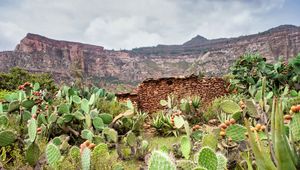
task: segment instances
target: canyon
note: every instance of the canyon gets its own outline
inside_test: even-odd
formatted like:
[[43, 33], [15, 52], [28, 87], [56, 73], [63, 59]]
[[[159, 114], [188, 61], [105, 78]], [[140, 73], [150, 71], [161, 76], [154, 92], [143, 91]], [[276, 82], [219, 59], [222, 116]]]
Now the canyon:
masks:
[[207, 39], [199, 35], [180, 45], [158, 45], [154, 47], [143, 47], [130, 50], [123, 50], [119, 51], [109, 50], [101, 46], [66, 41], [54, 40], [40, 35], [29, 33], [23, 38], [13, 51], [6, 51], [0, 52], [0, 71], [7, 72], [10, 68], [18, 66], [31, 72], [37, 72], [50, 73], [57, 82], [63, 82], [68, 83], [79, 78], [85, 82], [101, 86], [125, 84], [134, 86], [148, 78], [152, 78], [157, 79], [165, 77], [173, 77], [203, 74], [206, 76], [215, 76], [219, 77], [227, 73], [230, 66], [237, 58], [246, 53], [259, 53], [271, 62], [277, 61], [281, 56], [285, 61], [297, 55], [300, 51], [300, 27], [289, 25], [282, 25], [260, 33], [233, 38]]

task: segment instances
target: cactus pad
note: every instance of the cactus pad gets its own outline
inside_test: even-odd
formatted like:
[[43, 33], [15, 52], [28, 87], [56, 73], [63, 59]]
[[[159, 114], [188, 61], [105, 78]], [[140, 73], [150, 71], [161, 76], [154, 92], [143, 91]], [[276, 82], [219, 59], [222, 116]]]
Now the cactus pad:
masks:
[[81, 103], [81, 108], [86, 114], [89, 113], [89, 108], [90, 110], [89, 105], [88, 103], [90, 102], [86, 99], [83, 99]]
[[290, 124], [290, 128], [292, 136], [294, 141], [296, 142], [300, 141], [300, 114], [298, 113], [294, 115]]
[[81, 158], [82, 170], [88, 170], [90, 169], [91, 155], [91, 150], [89, 148], [85, 147], [82, 152]]
[[135, 134], [131, 131], [129, 132], [128, 133], [126, 139], [128, 145], [133, 147], [134, 146], [137, 144], [137, 139]]
[[106, 113], [103, 113], [98, 116], [102, 119], [104, 124], [110, 124], [113, 120], [113, 116], [110, 114]]
[[81, 102], [81, 98], [79, 96], [75, 95], [72, 96], [72, 101], [77, 104], [80, 104]]
[[226, 130], [226, 136], [231, 138], [233, 141], [237, 142], [242, 141], [246, 139], [245, 133], [247, 132], [247, 129], [243, 126], [236, 124], [232, 125], [230, 125]]
[[26, 151], [25, 158], [28, 163], [32, 166], [34, 166], [38, 160], [38, 158], [39, 160], [40, 150], [37, 144], [35, 143], [34, 143], [30, 144], [30, 145]]
[[209, 170], [207, 168], [201, 167], [199, 166], [192, 169], [193, 170]]
[[37, 121], [34, 119], [30, 119], [28, 123], [28, 132], [29, 140], [31, 143], [34, 142], [37, 134]]
[[104, 135], [105, 136], [107, 137], [114, 142], [117, 142], [118, 139], [118, 135], [117, 131], [113, 130], [115, 129], [109, 128], [105, 128], [102, 132]]
[[102, 130], [104, 128], [104, 124], [102, 119], [99, 117], [95, 117], [93, 120], [93, 126], [98, 130]]
[[177, 166], [177, 168], [179, 168], [183, 170], [191, 170], [195, 167], [195, 163], [193, 161], [189, 160], [180, 160], [176, 162]]
[[246, 109], [250, 114], [252, 116], [256, 116], [257, 114], [257, 107], [254, 100], [252, 99], [248, 100], [245, 101]]
[[149, 170], [175, 170], [176, 168], [175, 164], [174, 164], [170, 158], [166, 153], [159, 151], [153, 151], [151, 155], [150, 159], [148, 163]]
[[226, 169], [227, 165], [227, 158], [223, 155], [219, 153], [218, 155], [217, 153], [217, 157], [218, 163], [217, 170], [222, 170]]
[[84, 139], [86, 139], [90, 141], [93, 141], [93, 138], [94, 134], [89, 130], [85, 129], [81, 131], [81, 137]]
[[101, 158], [104, 159], [102, 158], [107, 158], [109, 156], [109, 152], [107, 144], [103, 143], [98, 144], [94, 149], [93, 148], [92, 156], [98, 158], [96, 157]]
[[183, 155], [185, 159], [189, 159], [191, 150], [191, 144], [190, 140], [187, 136], [183, 136], [181, 139], [181, 148], [180, 148]]
[[2, 147], [12, 144], [16, 139], [16, 135], [14, 134], [15, 133], [9, 130], [4, 131], [0, 132], [0, 146]]
[[184, 123], [184, 120], [182, 116], [175, 116], [174, 119], [174, 124], [177, 129], [181, 129], [179, 128], [183, 127]]
[[239, 105], [233, 101], [229, 100], [224, 100], [220, 105], [220, 107], [222, 110], [223, 111], [226, 113], [230, 114], [234, 114], [234, 113], [242, 111], [241, 110], [241, 109]]
[[7, 112], [12, 112], [17, 110], [18, 108], [19, 110], [20, 105], [19, 101], [13, 101], [8, 105], [8, 109]]
[[203, 147], [207, 146], [213, 149], [214, 151], [216, 148], [218, 143], [218, 139], [216, 135], [212, 133], [208, 134], [207, 134], [203, 136], [202, 143], [202, 147]]
[[218, 165], [218, 161], [217, 157], [215, 153], [211, 148], [207, 147], [203, 147], [200, 151], [199, 155], [198, 156], [198, 164], [203, 167], [208, 169], [209, 170], [216, 170]]
[[55, 145], [53, 143], [49, 143], [46, 148], [46, 157], [48, 162], [51, 167], [56, 167], [58, 162], [60, 159], [61, 158], [61, 154], [59, 148]]
[[8, 125], [8, 121], [9, 121], [7, 116], [5, 115], [0, 115], [0, 128], [2, 126], [3, 127], [7, 127]]
[[72, 146], [69, 151], [69, 154], [72, 159], [76, 160], [80, 158], [80, 148], [76, 146]]

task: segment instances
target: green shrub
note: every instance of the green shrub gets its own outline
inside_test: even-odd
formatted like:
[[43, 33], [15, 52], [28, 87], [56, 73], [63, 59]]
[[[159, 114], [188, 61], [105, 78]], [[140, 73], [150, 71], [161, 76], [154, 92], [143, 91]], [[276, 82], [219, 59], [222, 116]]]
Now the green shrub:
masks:
[[5, 98], [5, 96], [6, 96], [13, 93], [12, 91], [4, 90], [0, 90], [0, 100]]

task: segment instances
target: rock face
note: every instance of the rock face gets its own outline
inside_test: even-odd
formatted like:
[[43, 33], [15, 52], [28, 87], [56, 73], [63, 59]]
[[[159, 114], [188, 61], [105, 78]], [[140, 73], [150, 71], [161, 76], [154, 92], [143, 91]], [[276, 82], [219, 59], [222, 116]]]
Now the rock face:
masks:
[[56, 80], [69, 82], [76, 77], [83, 77], [85, 81], [98, 84], [105, 81], [109, 84], [116, 84], [120, 83], [131, 84], [136, 84], [147, 78], [155, 78], [179, 76], [185, 76], [193, 74], [197, 74], [201, 71], [208, 75], [220, 76], [227, 72], [230, 65], [240, 56], [248, 52], [255, 53], [259, 53], [265, 57], [271, 62], [277, 60], [279, 56], [283, 56], [284, 59], [288, 59], [300, 52], [300, 27], [288, 25], [283, 25], [261, 33], [233, 38], [226, 38], [209, 40], [199, 35], [187, 42], [181, 45], [159, 45], [155, 47], [146, 47], [130, 50], [119, 51], [107, 50], [100, 46], [91, 45], [73, 42], [53, 40], [39, 35], [29, 34], [17, 45], [15, 51], [10, 51], [0, 52], [0, 71], [8, 71], [10, 67], [18, 66], [33, 72], [47, 72], [53, 74]]

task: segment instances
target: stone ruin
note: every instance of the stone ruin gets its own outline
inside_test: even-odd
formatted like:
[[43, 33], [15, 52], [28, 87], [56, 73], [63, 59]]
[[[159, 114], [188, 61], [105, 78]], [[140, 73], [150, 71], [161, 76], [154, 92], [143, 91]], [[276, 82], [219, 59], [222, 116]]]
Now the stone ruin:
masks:
[[119, 101], [123, 101], [129, 99], [135, 103], [140, 110], [151, 113], [163, 109], [163, 108], [160, 104], [160, 100], [167, 99], [167, 96], [171, 94], [175, 95], [178, 100], [190, 96], [197, 96], [201, 97], [203, 107], [206, 107], [212, 101], [216, 98], [224, 95], [228, 93], [226, 89], [227, 83], [221, 78], [214, 77], [208, 78], [200, 78], [194, 75], [187, 77], [176, 77], [153, 79], [148, 79], [142, 82], [132, 93], [128, 93], [116, 94]]

